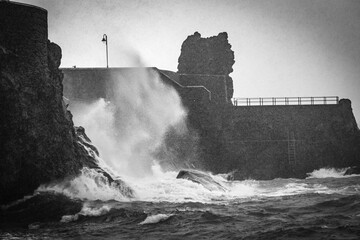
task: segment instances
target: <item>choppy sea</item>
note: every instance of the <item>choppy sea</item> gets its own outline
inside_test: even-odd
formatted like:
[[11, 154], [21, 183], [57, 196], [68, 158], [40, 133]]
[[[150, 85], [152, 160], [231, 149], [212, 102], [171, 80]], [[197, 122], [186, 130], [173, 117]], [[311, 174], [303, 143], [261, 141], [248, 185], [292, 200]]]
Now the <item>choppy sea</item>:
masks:
[[96, 177], [86, 174], [65, 184], [40, 187], [33, 196], [29, 196], [10, 205], [2, 206], [0, 239], [360, 239], [360, 175], [343, 176], [344, 170], [328, 169], [321, 169], [309, 174], [308, 179], [276, 179], [268, 181], [247, 180], [243, 181], [228, 181], [220, 176], [211, 176], [226, 187], [226, 191], [209, 190], [203, 186], [185, 179], [176, 179], [177, 172], [158, 172], [155, 176], [144, 181], [134, 181], [129, 184], [135, 191], [135, 198], [129, 199], [96, 181]]

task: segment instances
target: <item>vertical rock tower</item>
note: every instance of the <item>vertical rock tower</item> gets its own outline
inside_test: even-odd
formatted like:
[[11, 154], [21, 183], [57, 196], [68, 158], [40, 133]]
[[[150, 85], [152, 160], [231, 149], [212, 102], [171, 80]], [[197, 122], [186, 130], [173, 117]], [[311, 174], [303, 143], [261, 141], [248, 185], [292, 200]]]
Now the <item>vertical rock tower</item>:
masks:
[[234, 59], [234, 53], [231, 49], [231, 46], [228, 41], [228, 36], [226, 32], [219, 33], [217, 36], [206, 38], [201, 37], [200, 33], [196, 32], [192, 35], [191, 35], [182, 43], [181, 54], [178, 61], [178, 73], [183, 74], [192, 74], [215, 75], [226, 75], [226, 84], [228, 95], [228, 101], [233, 97], [233, 83], [232, 78], [228, 75], [233, 71], [232, 67], [235, 62]]
[[27, 194], [31, 194], [40, 184], [77, 173], [83, 164], [82, 160], [85, 155], [85, 151], [77, 142], [71, 114], [67, 111], [62, 99], [62, 73], [58, 69], [61, 59], [61, 50], [59, 46], [48, 41], [47, 20], [47, 10], [38, 7], [5, 1], [0, 1], [0, 135], [0, 147], [1, 151], [0, 164], [0, 204], [15, 200]]

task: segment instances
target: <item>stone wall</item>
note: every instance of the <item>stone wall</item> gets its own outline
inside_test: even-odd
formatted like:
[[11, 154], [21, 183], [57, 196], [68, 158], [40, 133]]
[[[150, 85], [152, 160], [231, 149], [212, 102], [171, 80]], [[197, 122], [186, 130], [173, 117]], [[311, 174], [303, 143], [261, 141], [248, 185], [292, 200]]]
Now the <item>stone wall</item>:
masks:
[[157, 74], [163, 82], [173, 87], [178, 90], [182, 87], [169, 79], [166, 76], [159, 74], [158, 69], [149, 67], [147, 68], [63, 68], [64, 78], [63, 82], [64, 88], [64, 96], [71, 100], [90, 101], [95, 100], [100, 98], [111, 99], [115, 93], [113, 91], [114, 82], [122, 84], [120, 81], [131, 81], [136, 78], [149, 79], [149, 77], [155, 77]]
[[[360, 133], [353, 114], [350, 101], [343, 99], [336, 105], [314, 105], [292, 106], [255, 106], [233, 107], [232, 123], [226, 134], [226, 144], [232, 156], [232, 162], [228, 167], [239, 170], [238, 177], [243, 178], [269, 179], [279, 177], [305, 177], [307, 173], [322, 167], [348, 167], [360, 164]], [[293, 139], [295, 143], [295, 163], [289, 163], [289, 143]]]
[[228, 94], [226, 80], [227, 76], [225, 75], [180, 75], [180, 79], [179, 79], [181, 84], [187, 86], [203, 86], [210, 91], [210, 95], [212, 104], [223, 104], [228, 102]]
[[0, 2], [0, 45], [1, 69], [13, 72], [21, 72], [26, 81], [37, 84], [47, 77], [47, 72], [43, 70], [47, 68], [47, 43], [48, 39], [47, 22], [47, 11], [43, 9], [36, 7], [23, 4], [18, 4], [7, 2]]
[[99, 69], [93, 68], [89, 69], [85, 68], [81, 69], [75, 68], [69, 68], [65, 69], [62, 69], [64, 76], [63, 84], [64, 88], [64, 96], [71, 100], [92, 101], [101, 98], [106, 98], [106, 87], [110, 78], [110, 73], [103, 68]]
[[32, 193], [40, 184], [68, 176], [75, 176], [88, 159], [87, 151], [78, 144], [76, 135], [73, 125], [71, 113], [67, 110], [63, 101], [62, 88], [62, 73], [58, 69], [61, 59], [61, 50], [59, 46], [48, 41], [47, 26], [47, 10], [32, 6], [10, 2], [0, 2], [0, 130], [1, 141], [0, 146], [1, 151], [0, 170], [0, 204], [15, 200]]
[[[188, 127], [197, 135], [198, 155], [198, 160], [205, 169], [216, 173], [237, 170], [237, 178], [246, 178], [269, 179], [279, 177], [304, 177], [306, 173], [318, 168], [327, 166], [338, 167], [357, 165], [359, 161], [359, 134], [349, 100], [343, 100], [337, 105], [269, 106], [242, 106], [235, 107], [230, 104], [213, 104], [219, 99], [225, 98], [225, 91], [216, 91], [223, 94], [214, 96], [213, 92], [225, 85], [216, 86], [217, 78], [206, 77], [202, 80], [211, 82], [212, 101], [209, 101], [209, 93], [202, 88], [190, 88], [183, 85], [191, 85], [191, 77], [182, 78], [182, 75], [172, 76], [170, 72], [165, 72], [164, 76], [158, 69], [149, 68], [144, 70], [158, 72], [163, 82], [170, 85], [176, 89], [181, 97], [184, 105], [188, 111]], [[120, 68], [116, 69], [64, 69], [64, 93], [70, 100], [79, 99], [83, 101], [90, 101], [102, 97], [111, 99], [110, 83], [116, 79], [110, 76], [123, 75], [129, 81], [143, 72], [142, 68]], [[296, 142], [296, 164], [289, 166], [288, 139], [292, 134]], [[177, 77], [178, 84], [171, 80]]]

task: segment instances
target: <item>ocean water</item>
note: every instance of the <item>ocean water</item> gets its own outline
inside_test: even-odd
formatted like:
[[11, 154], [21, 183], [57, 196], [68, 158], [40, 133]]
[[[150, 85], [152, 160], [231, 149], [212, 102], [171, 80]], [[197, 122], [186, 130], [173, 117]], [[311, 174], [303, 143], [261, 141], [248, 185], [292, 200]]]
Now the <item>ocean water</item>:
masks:
[[[151, 178], [139, 181], [133, 180], [129, 184], [135, 191], [135, 198], [126, 198], [116, 190], [99, 182], [96, 175], [83, 172], [82, 176], [67, 183], [40, 187], [35, 194], [9, 206], [2, 206], [2, 210], [13, 209], [10, 215], [1, 217], [0, 239], [6, 239], [360, 239], [360, 175], [343, 176], [344, 170], [322, 169], [310, 173], [308, 179], [276, 179], [268, 181], [247, 180], [230, 182], [219, 176], [212, 176], [214, 180], [225, 187], [226, 191], [209, 190], [202, 185], [185, 179], [176, 179], [177, 172], [162, 172], [160, 168], [154, 168], [155, 175]], [[57, 205], [68, 210], [76, 206], [76, 213], [62, 216]], [[40, 213], [40, 221], [28, 222], [31, 217]], [[57, 214], [57, 219], [52, 218]]]
[[[75, 125], [85, 127], [86, 133], [99, 150], [98, 164], [114, 178], [121, 178], [134, 192], [133, 196], [126, 195], [126, 187], [110, 184], [106, 178], [92, 169], [84, 168], [78, 177], [40, 186], [32, 195], [0, 208], [0, 239], [360, 239], [360, 176], [344, 176], [345, 169], [321, 169], [310, 173], [308, 179], [277, 179], [266, 181], [247, 180], [243, 181], [227, 181], [225, 176], [206, 173], [209, 178], [201, 184], [185, 179], [175, 178], [181, 168], [197, 165], [194, 156], [178, 159], [171, 149], [167, 148], [165, 137], [170, 128], [180, 136], [192, 136], [184, 139], [196, 139], [196, 133], [187, 129], [186, 119], [187, 111], [182, 105], [181, 100], [176, 91], [166, 86], [160, 81], [158, 76], [144, 71], [132, 77], [127, 75], [113, 76], [115, 85], [111, 88], [115, 97], [110, 102], [102, 99], [89, 103], [70, 103]], [[166, 164], [156, 159], [154, 152], [159, 148], [169, 150], [164, 152]], [[86, 148], [91, 156], [97, 156], [90, 148]], [[191, 152], [196, 152], [196, 143], [193, 148]], [[169, 168], [163, 166], [174, 166]]]

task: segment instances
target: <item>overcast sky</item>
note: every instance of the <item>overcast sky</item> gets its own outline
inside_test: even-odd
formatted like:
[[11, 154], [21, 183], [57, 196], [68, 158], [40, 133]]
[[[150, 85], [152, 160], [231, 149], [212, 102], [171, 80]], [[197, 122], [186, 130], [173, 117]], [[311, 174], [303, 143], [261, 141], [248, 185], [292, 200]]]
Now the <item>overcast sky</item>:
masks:
[[235, 97], [335, 96], [352, 99], [353, 107], [358, 123], [360, 118], [360, 0], [147, 0], [94, 0], [90, 1], [72, 0], [17, 0], [39, 6], [48, 9], [49, 39], [60, 45], [63, 51], [62, 67], [100, 67], [106, 65], [104, 44], [101, 43], [102, 34], [107, 33], [109, 42], [109, 67], [137, 66], [140, 62], [134, 57], [134, 53], [139, 55], [145, 65], [176, 71], [182, 42], [197, 30], [204, 38], [226, 31], [229, 36], [229, 41], [235, 54], [234, 71], [231, 75], [234, 81]]

